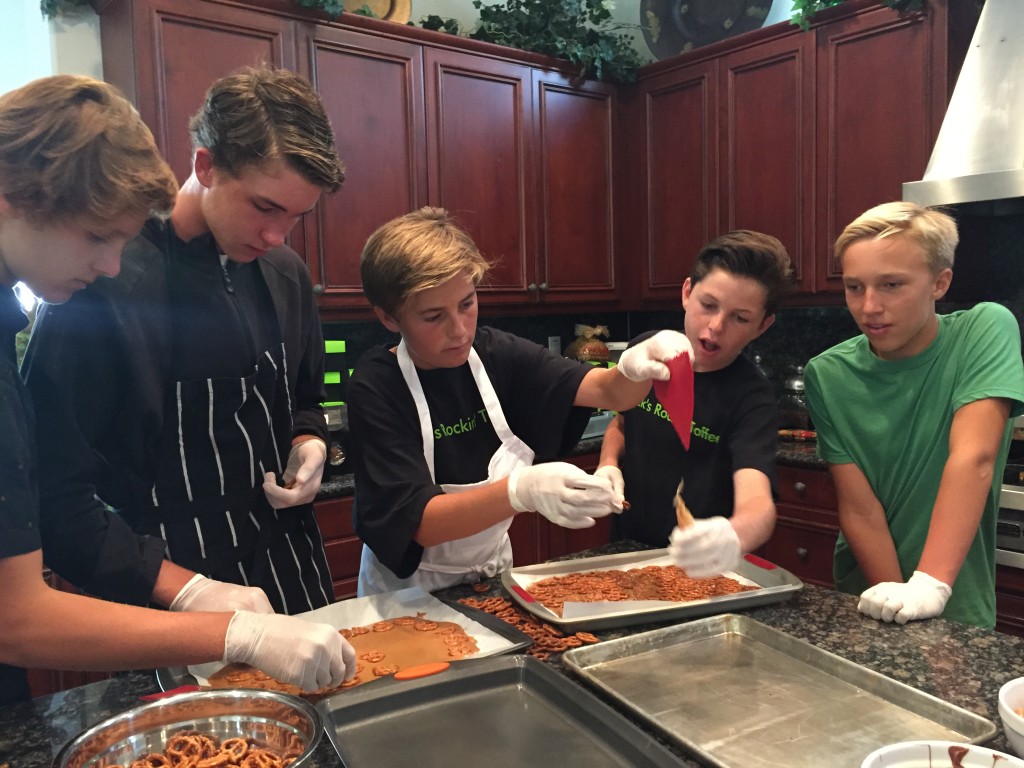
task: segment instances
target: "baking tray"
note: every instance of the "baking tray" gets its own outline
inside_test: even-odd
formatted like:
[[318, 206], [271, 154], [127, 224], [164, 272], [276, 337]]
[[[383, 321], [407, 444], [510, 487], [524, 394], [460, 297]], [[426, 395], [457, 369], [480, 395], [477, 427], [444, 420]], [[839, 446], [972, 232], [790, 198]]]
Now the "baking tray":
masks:
[[722, 768], [808, 768], [860, 766], [863, 759], [881, 745], [910, 740], [935, 740], [982, 743], [996, 736], [996, 726], [986, 719], [741, 615], [724, 614], [565, 652], [562, 663], [676, 743], [712, 765]]
[[639, 768], [686, 765], [682, 760], [577, 683], [532, 657], [517, 655], [465, 661], [439, 674], [402, 683], [387, 678], [379, 685], [361, 687], [325, 698], [317, 705], [323, 717], [326, 731], [345, 768], [371, 768], [414, 765], [420, 768], [451, 768], [455, 766], [486, 766], [490, 768], [565, 768], [569, 766]]
[[[473, 658], [524, 651], [533, 644], [532, 638], [495, 616], [452, 600], [440, 600], [417, 586], [393, 592], [341, 601], [297, 616], [325, 622], [337, 628], [357, 626], [388, 618], [422, 611], [426, 617], [438, 620], [453, 620], [462, 625], [470, 635], [480, 640], [486, 632], [487, 644]], [[172, 667], [155, 670], [158, 686], [165, 691], [184, 685], [205, 684], [207, 677], [225, 665], [221, 662], [187, 667]]]
[[[594, 609], [573, 617], [560, 616], [533, 599], [525, 587], [534, 580], [584, 571], [608, 569], [623, 569], [672, 564], [666, 549], [656, 549], [564, 561], [514, 568], [501, 574], [502, 585], [516, 603], [543, 621], [557, 625], [570, 632], [621, 627], [638, 624], [687, 619], [749, 608], [787, 600], [805, 586], [794, 574], [759, 557], [747, 555], [730, 575], [759, 586], [757, 590], [686, 602], [654, 601], [590, 604]], [[576, 603], [583, 611], [588, 611], [588, 604]]]

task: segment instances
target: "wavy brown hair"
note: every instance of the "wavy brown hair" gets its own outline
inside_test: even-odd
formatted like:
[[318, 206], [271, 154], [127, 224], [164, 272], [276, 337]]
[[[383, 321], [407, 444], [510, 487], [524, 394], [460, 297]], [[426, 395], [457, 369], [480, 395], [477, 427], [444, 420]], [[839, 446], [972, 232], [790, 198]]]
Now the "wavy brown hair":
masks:
[[59, 75], [36, 80], [0, 96], [0, 192], [12, 207], [34, 224], [76, 221], [107, 221], [125, 215], [166, 214], [172, 208], [178, 185], [172, 171], [160, 154], [150, 131], [132, 105], [117, 88], [93, 78], [75, 75]]

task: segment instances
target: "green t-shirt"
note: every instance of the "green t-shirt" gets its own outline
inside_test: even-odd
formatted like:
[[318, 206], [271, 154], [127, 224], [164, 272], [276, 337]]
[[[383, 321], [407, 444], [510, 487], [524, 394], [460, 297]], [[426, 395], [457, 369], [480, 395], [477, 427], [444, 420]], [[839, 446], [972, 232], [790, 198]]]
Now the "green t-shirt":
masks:
[[[998, 304], [982, 303], [971, 309], [939, 316], [938, 336], [926, 350], [908, 360], [886, 361], [874, 356], [864, 335], [848, 340], [811, 359], [805, 371], [807, 401], [818, 436], [818, 455], [831, 464], [854, 463], [862, 470], [884, 508], [904, 579], [910, 578], [920, 559], [943, 471], [949, 454], [949, 437], [954, 413], [963, 405], [988, 397], [1012, 400], [1011, 415], [1024, 413], [1024, 373], [1019, 326], [1010, 311]], [[990, 628], [995, 624], [995, 539], [999, 492], [1013, 426], [1008, 420], [981, 522], [956, 581], [942, 617]], [[845, 538], [840, 534], [835, 553], [834, 576], [837, 589], [858, 595], [869, 586]]]

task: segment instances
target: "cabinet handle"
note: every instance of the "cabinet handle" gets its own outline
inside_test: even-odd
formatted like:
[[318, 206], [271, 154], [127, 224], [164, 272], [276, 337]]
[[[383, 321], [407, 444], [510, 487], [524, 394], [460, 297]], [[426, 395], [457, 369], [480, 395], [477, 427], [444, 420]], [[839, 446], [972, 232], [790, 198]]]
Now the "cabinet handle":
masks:
[[794, 483], [794, 489], [797, 493], [802, 495], [806, 490], [806, 484], [798, 481]]
[[532, 283], [527, 286], [527, 288], [528, 292], [532, 293], [536, 293], [538, 291], [538, 287], [536, 283]]
[[542, 293], [547, 291], [549, 287], [547, 283], [543, 282], [539, 285], [539, 289]]
[[801, 559], [806, 559], [808, 555], [808, 549], [803, 547], [797, 547], [796, 552], [797, 556]]
[[323, 295], [324, 291], [324, 286], [321, 284], [313, 284], [312, 289], [313, 293], [318, 296]]

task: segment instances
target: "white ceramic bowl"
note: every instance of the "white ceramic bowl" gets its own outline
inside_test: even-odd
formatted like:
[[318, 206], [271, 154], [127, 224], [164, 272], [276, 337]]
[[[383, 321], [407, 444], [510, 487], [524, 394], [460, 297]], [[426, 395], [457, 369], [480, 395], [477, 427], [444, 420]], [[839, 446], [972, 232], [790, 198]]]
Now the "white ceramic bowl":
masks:
[[998, 709], [1004, 733], [1013, 751], [1019, 756], [1024, 757], [1024, 718], [1013, 711], [1018, 708], [1024, 707], [1024, 676], [1005, 683], [1001, 688], [998, 695]]
[[[961, 765], [965, 768], [992, 768], [997, 765], [1001, 768], [1024, 768], [1024, 762], [1007, 754], [979, 746], [945, 741], [910, 741], [885, 746], [869, 754], [861, 764], [861, 768], [948, 768], [953, 765]], [[954, 763], [949, 752], [950, 748], [962, 748], [967, 750], [960, 763]]]
[[249, 737], [274, 750], [301, 749], [301, 754], [291, 766], [301, 768], [309, 762], [323, 732], [322, 718], [314, 706], [299, 698], [271, 691], [222, 689], [218, 691], [202, 691], [179, 694], [130, 709], [95, 725], [80, 734], [65, 745], [54, 760], [52, 768], [98, 768], [127, 765], [149, 753], [162, 751], [169, 736], [177, 731], [192, 730], [218, 738]]

